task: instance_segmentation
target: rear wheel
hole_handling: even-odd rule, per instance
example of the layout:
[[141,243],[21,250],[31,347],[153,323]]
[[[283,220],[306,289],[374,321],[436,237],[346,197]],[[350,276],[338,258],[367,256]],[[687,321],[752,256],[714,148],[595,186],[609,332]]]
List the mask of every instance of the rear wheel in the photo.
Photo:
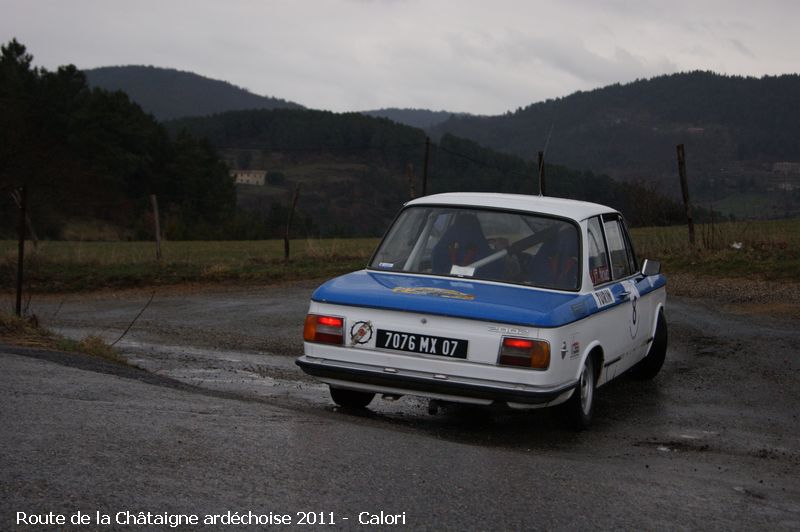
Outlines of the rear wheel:
[[584,365],[579,379],[575,387],[573,394],[564,406],[568,423],[573,428],[577,430],[583,430],[589,427],[591,423],[594,407],[594,403],[596,388],[596,374],[594,368],[594,357],[590,354],[587,358]]
[[632,370],[632,375],[637,378],[647,380],[654,378],[659,372],[665,360],[667,345],[667,326],[662,309],[659,313],[656,329],[652,344],[648,353]]
[[338,388],[330,386],[330,394],[334,402],[338,405],[345,408],[359,409],[364,408],[373,400],[375,393]]

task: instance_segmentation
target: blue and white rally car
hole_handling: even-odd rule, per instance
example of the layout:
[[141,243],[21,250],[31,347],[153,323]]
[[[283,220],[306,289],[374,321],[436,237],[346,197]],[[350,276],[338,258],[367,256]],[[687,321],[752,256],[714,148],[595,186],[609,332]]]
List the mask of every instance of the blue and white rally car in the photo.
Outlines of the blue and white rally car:
[[555,198],[505,194],[449,193],[415,199],[404,206],[366,268],[328,281],[313,293],[304,329],[304,355],[296,360],[304,371],[329,385],[332,398],[339,406],[366,407],[377,393],[395,397],[406,393],[436,400],[487,405],[498,403],[514,408],[537,408],[563,404],[569,420],[579,429],[588,426],[592,416],[596,389],[630,369],[645,379],[655,377],[664,362],[667,344],[667,327],[664,315],[666,281],[657,262],[645,260],[640,269],[623,218],[618,212],[603,205]]

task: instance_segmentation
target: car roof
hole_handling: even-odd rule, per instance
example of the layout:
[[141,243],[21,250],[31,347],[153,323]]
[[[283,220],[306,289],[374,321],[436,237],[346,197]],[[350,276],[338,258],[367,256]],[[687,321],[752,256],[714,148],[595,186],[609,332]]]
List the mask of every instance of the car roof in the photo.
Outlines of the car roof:
[[617,213],[618,211],[606,206],[594,203],[561,198],[516,194],[487,193],[461,192],[459,193],[442,193],[418,198],[407,203],[406,206],[427,205],[446,205],[497,208],[532,212],[573,219],[579,221],[602,213]]

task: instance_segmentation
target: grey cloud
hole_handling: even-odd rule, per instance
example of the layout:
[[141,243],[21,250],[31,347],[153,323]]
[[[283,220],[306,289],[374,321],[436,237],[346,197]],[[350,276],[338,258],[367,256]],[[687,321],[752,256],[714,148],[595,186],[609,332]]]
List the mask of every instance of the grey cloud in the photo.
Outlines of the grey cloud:
[[35,56],[37,64],[50,68],[70,62],[85,67],[119,64],[150,64],[188,70],[315,107],[339,110],[391,106],[430,107],[479,112],[499,112],[545,98],[556,97],[603,85],[695,68],[754,75],[796,71],[797,34],[793,25],[800,12],[800,2],[793,0],[765,0],[760,4],[738,0],[679,1],[665,4],[662,0],[575,0],[568,2],[456,0],[316,0],[312,2],[220,2],[216,0],[145,0],[124,3],[99,0],[1,0],[0,34],[18,37]]
[[589,85],[611,83],[639,78],[677,70],[676,64],[663,57],[657,57],[649,61],[637,56],[622,48],[617,47],[612,57],[604,57],[588,49],[579,41],[566,42],[554,39],[526,38],[513,38],[498,47],[497,56],[507,58],[520,66],[540,64],[545,65],[554,70],[564,72]]
[[740,41],[737,39],[730,39],[730,41],[733,46],[737,50],[742,54],[747,56],[751,58],[755,57],[751,50],[747,47]]

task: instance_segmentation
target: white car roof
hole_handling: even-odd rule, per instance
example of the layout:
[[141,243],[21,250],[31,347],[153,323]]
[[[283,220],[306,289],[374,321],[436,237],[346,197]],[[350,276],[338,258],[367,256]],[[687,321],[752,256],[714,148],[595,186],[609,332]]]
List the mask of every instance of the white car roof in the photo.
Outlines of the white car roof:
[[506,209],[532,212],[562,217],[580,221],[599,214],[608,213],[616,213],[617,211],[609,207],[595,203],[552,197],[516,194],[484,193],[462,192],[464,193],[442,193],[418,198],[407,203],[408,206],[432,204],[441,205],[452,205]]

